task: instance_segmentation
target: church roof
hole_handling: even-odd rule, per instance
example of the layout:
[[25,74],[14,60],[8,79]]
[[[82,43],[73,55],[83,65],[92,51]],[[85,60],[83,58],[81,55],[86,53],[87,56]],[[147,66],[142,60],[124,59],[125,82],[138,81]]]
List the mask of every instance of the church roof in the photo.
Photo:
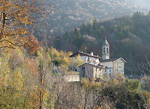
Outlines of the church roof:
[[85,65],[88,65],[99,68],[103,68],[103,65],[96,65],[88,63],[86,63],[79,66],[80,67],[81,67]]
[[115,61],[119,59],[120,59],[125,63],[127,62],[121,57],[119,58],[114,58],[101,60],[100,62],[108,62]]
[[109,46],[109,44],[107,40],[105,38],[104,44],[103,42],[103,46]]
[[101,57],[93,55],[87,53],[81,52],[83,51],[79,51],[75,53],[68,57],[74,57],[78,55],[83,56],[87,56],[96,58],[101,59]]

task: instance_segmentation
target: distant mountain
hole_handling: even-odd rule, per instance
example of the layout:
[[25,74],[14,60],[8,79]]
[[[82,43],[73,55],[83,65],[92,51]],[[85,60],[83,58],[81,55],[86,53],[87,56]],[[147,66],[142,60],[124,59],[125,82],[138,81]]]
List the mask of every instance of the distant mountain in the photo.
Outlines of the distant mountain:
[[[119,18],[112,19],[107,21],[99,22],[95,19],[90,22],[86,24],[83,24],[80,28],[76,28],[73,30],[66,32],[63,36],[57,37],[56,38],[54,44],[57,49],[70,51],[75,52],[79,50],[81,50],[89,53],[92,51],[97,55],[101,56],[101,47],[105,37],[107,37],[108,40],[111,46],[111,57],[114,58],[123,57],[127,62],[125,71],[126,69],[126,74],[140,74],[143,72],[139,69],[148,68],[150,69],[150,65],[149,65],[147,65],[147,60],[150,60],[150,13],[146,15],[142,14],[143,13],[136,12],[132,17],[128,16]],[[144,69],[145,73],[149,74],[150,70]]]
[[[101,21],[106,20],[127,15],[131,15],[136,11],[148,12],[150,9],[150,1],[148,0],[50,0],[50,4],[56,9],[54,9],[55,13],[49,16],[48,20],[47,21],[48,25],[47,29],[49,30],[49,34],[52,36],[59,35],[63,32],[63,33],[67,30],[69,30],[75,27],[77,27],[84,23],[91,21],[95,16],[99,21]],[[50,32],[52,29],[53,33],[51,32]]]
[[[138,8],[145,10],[146,9],[150,9],[150,4],[149,6],[150,2],[149,0],[133,0],[135,1],[131,0],[133,1],[130,0],[129,5],[131,2],[132,4],[133,5]],[[128,0],[128,1],[129,1],[129,0]]]

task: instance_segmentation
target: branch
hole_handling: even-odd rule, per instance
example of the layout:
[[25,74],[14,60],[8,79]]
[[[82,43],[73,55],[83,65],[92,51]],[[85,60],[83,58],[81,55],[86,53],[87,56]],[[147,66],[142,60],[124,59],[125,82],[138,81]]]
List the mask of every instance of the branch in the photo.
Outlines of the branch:
[[[23,47],[22,46],[24,45],[19,45],[16,43],[12,43],[11,41],[7,40],[0,40],[0,42],[4,42],[5,41],[15,46]],[[1,46],[1,48],[2,48],[2,47]]]
[[14,47],[6,46],[2,46],[4,47],[0,47],[1,48],[7,48],[16,49]]

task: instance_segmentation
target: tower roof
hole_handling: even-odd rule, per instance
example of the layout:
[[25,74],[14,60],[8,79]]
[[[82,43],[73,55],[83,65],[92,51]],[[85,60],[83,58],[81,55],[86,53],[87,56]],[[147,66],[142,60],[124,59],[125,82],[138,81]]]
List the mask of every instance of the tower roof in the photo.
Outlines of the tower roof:
[[109,44],[106,38],[105,39],[105,40],[103,44],[103,46],[109,46]]

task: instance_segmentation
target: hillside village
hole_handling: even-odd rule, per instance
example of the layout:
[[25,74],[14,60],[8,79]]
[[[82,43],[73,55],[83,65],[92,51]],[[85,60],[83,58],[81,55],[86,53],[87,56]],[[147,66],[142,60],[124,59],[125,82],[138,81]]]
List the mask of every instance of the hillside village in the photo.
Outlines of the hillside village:
[[114,77],[119,74],[124,75],[124,67],[126,62],[122,57],[118,58],[110,58],[110,45],[107,40],[105,37],[105,39],[102,46],[102,57],[97,56],[92,52],[89,54],[82,51],[77,52],[71,55],[72,61],[75,62],[77,56],[80,56],[81,58],[84,62],[85,63],[79,66],[75,69],[73,70],[79,72],[79,74],[73,74],[65,76],[65,80],[70,82],[79,81],[83,78],[94,79],[102,79],[106,76],[110,79],[116,78]]
[[[123,57],[128,63],[125,68],[127,76],[132,75],[136,76],[136,75],[140,76],[141,75],[141,71],[137,66],[141,64],[147,65],[146,59],[144,55],[146,54],[146,58],[150,58],[149,54],[150,54],[149,46],[150,46],[149,42],[150,38],[149,39],[150,29],[149,31],[150,25],[150,13],[144,14],[139,12],[135,12],[132,17],[127,16],[120,18],[114,18],[116,19],[100,22],[99,22],[95,19],[92,20],[92,22],[85,24],[82,25],[78,28],[73,29],[75,30],[68,31],[61,37],[56,37],[55,41],[55,45],[54,47],[59,50],[62,50],[71,51],[74,53],[78,51],[83,51],[86,53],[91,53],[91,50],[95,54],[101,56],[102,54],[102,45],[104,41],[105,36],[109,39],[110,49],[111,49],[110,56],[113,58]],[[149,71],[145,69],[144,72],[149,75]]]
[[[112,17],[116,15],[121,15],[123,9],[126,14],[127,3],[130,6],[137,2],[131,2],[131,0],[119,0],[115,1],[111,0],[106,1],[102,0],[44,0],[0,0],[0,80],[0,109],[150,109],[150,58],[150,12],[145,15],[144,13],[137,12],[136,11],[132,17],[127,16],[110,20],[105,19],[103,22],[99,22],[96,18],[92,19],[94,14],[101,19],[101,18]],[[54,11],[56,8],[51,5],[53,2],[57,4],[61,11]],[[124,77],[128,74],[131,75],[140,76],[137,78],[132,78]],[[136,0],[140,3],[147,4],[149,0]],[[87,22],[82,25],[80,21]],[[63,34],[64,30],[66,30],[70,29]],[[90,22],[85,20],[90,18]],[[135,6],[128,11],[132,10]]]

